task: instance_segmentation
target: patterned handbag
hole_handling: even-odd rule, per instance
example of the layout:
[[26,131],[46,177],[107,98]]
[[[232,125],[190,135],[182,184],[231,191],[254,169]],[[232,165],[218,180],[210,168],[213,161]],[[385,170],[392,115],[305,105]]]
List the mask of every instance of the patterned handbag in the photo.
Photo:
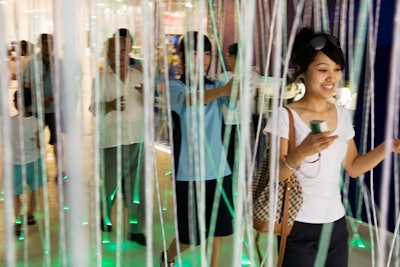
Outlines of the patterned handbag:
[[[302,189],[295,172],[289,178],[278,183],[276,213],[273,233],[281,236],[281,239],[278,258],[278,266],[282,265],[286,242],[287,237],[290,233],[299,210],[301,207],[303,201],[302,194]],[[271,178],[269,170],[269,157],[267,152],[267,154],[253,181],[253,227],[258,231],[257,236],[258,241],[260,231],[262,233],[270,232],[269,225],[270,214],[273,212],[270,208],[269,201],[270,191],[269,182]],[[287,109],[289,116],[289,151],[293,150],[295,146],[295,130],[293,116],[289,108],[285,107]],[[257,251],[261,261],[261,253],[257,244]]]

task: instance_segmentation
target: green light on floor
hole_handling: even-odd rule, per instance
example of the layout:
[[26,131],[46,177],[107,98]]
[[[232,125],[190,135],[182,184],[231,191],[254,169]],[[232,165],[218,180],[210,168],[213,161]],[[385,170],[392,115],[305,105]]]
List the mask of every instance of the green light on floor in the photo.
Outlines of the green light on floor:
[[[137,248],[137,245],[135,243],[127,241],[122,241],[119,247],[122,251],[126,251],[132,249]],[[118,248],[118,247],[116,242],[110,242],[104,247],[106,251],[116,252]]]
[[112,226],[112,223],[109,217],[107,216],[105,219],[107,225]]
[[359,235],[360,234],[354,234],[353,238],[350,240],[349,244],[351,247],[358,248],[367,248],[367,244],[363,241]]
[[71,207],[67,205],[66,207],[65,205],[63,209],[65,210],[69,210],[70,208]]
[[171,174],[172,174],[172,170],[168,171],[165,173],[165,176],[167,176]]
[[138,214],[134,213],[135,214],[131,214],[129,222],[131,224],[138,224]]
[[242,266],[249,266],[251,265],[251,261],[250,260],[246,254],[243,254],[242,257],[242,261],[241,259]]
[[135,204],[139,204],[141,203],[140,199],[139,192],[138,188],[135,188],[135,194],[133,199],[133,203]]
[[49,251],[48,250],[44,250],[44,254],[49,254]]
[[167,210],[167,207],[163,207],[162,210],[165,211]]
[[110,196],[109,199],[109,203],[113,203],[115,197],[117,192],[117,188],[115,188],[113,192]]
[[105,235],[103,238],[103,239],[102,243],[105,244],[111,243],[110,242],[110,241],[108,237],[108,235]]
[[114,259],[109,259],[103,258],[101,264],[102,267],[112,267],[117,266],[116,260]]
[[84,221],[83,220],[82,225],[88,225],[89,224],[88,221]]
[[[202,259],[200,254],[197,254],[195,259],[191,258],[183,257],[182,260],[182,267],[186,267],[201,266]],[[240,266],[252,266],[252,264],[250,260],[247,255],[243,254],[242,257]],[[175,261],[175,266],[179,266],[178,265]],[[226,265],[222,265],[220,266],[224,266]],[[209,258],[208,260],[210,260]]]

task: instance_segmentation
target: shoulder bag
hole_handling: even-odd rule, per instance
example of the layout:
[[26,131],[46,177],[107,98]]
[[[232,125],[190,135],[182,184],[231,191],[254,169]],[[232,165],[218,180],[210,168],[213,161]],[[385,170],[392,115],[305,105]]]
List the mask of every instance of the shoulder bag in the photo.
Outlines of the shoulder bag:
[[[260,249],[258,244],[258,240],[260,233],[266,233],[271,231],[275,234],[281,236],[278,257],[278,267],[282,266],[287,237],[290,233],[299,210],[302,204],[302,190],[295,172],[289,178],[284,181],[278,181],[276,213],[274,224],[274,229],[269,229],[269,222],[271,210],[269,201],[270,191],[269,183],[270,179],[278,180],[279,178],[270,177],[269,166],[269,155],[268,151],[253,181],[253,227],[257,230],[256,243],[256,247],[260,262],[262,259]],[[289,152],[295,148],[295,130],[293,118],[293,114],[288,107],[284,107],[287,109],[289,116]]]

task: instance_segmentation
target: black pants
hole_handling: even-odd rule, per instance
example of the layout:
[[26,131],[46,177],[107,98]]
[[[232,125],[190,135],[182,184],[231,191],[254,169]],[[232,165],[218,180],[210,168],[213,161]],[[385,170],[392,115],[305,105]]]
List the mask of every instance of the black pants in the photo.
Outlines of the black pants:
[[[227,160],[230,167],[233,173],[234,168],[235,154],[237,130],[237,126],[235,125],[231,125],[231,130],[229,138],[227,154]],[[223,123],[222,132],[222,140],[224,141],[225,132],[227,127],[229,127],[224,124]]]
[[[180,181],[175,182],[177,213],[179,237],[179,241],[184,244],[200,245],[200,231],[197,211],[200,204],[197,199],[196,186],[196,182]],[[222,187],[226,195],[226,199],[221,195],[216,209],[214,206],[215,193],[217,189],[217,180],[209,180],[205,181],[205,196],[204,200],[205,214],[205,228],[206,239],[211,233],[209,232],[211,225],[211,218],[216,211],[217,213],[214,232],[213,236],[218,237],[231,235],[233,233],[232,216],[228,206],[233,207],[232,190],[232,178],[230,175],[223,178]]]
[[57,141],[56,124],[55,113],[44,113],[44,126],[48,126],[50,133],[50,137],[49,144],[52,145],[53,145],[58,142]]
[[[283,264],[284,267],[310,267],[314,266],[319,247],[320,238],[323,226],[323,224],[313,224],[298,222],[296,221],[293,227],[291,234],[288,236],[285,253]],[[333,222],[333,228],[330,237],[323,242],[329,242],[329,245],[324,266],[327,267],[348,267],[348,234],[345,217]]]

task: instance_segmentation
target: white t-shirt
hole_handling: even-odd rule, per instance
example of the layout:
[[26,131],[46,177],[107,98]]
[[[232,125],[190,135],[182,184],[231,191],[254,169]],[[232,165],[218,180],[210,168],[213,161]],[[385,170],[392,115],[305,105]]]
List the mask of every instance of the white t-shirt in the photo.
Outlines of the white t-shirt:
[[[224,123],[227,125],[233,125],[240,124],[241,116],[240,117],[241,113],[240,103],[244,104],[243,102],[243,98],[242,98],[238,101],[236,105],[236,109],[233,109],[229,110],[227,106],[224,104],[221,108],[223,115],[224,119]],[[254,71],[250,71],[250,84],[249,88],[250,96],[249,102],[250,104],[249,108],[251,113],[255,113],[255,99],[256,91],[259,79],[259,74]],[[232,79],[234,76],[234,72],[230,71],[229,70],[226,74],[228,78],[228,80]],[[226,81],[226,78],[224,73],[223,73],[218,76],[218,80],[225,81]],[[248,121],[251,122],[251,120]]]
[[[321,152],[321,156],[320,160],[314,163],[310,163],[318,157],[317,154],[308,157],[301,163],[300,168],[296,173],[303,191],[303,204],[297,216],[296,221],[308,223],[324,223],[333,222],[339,219],[345,215],[345,209],[342,203],[340,186],[342,179],[342,164],[346,155],[348,146],[348,141],[352,139],[355,133],[353,127],[351,117],[349,111],[343,107],[336,105],[338,120],[337,129],[331,134],[340,137],[332,143],[329,148]],[[277,129],[272,129],[272,119],[277,118],[273,115],[264,130],[264,134],[269,133],[276,134],[283,138],[288,139],[289,124],[288,113],[284,108],[280,108],[280,118]],[[311,131],[309,125],[306,125],[296,112],[292,110],[295,128],[296,138],[296,146],[300,144]]]
[[[10,120],[12,132],[12,138],[13,160],[13,164],[19,165],[23,164],[23,153],[24,155],[24,163],[28,163],[36,161],[40,156],[40,152],[37,146],[38,122],[37,118],[33,116],[29,117],[23,117],[22,122],[21,129],[18,121],[20,120],[18,116],[13,116]],[[20,130],[23,134],[23,151],[21,146],[22,144],[20,138]]]
[[[117,84],[120,88],[120,95],[125,97],[125,110],[120,112],[112,111],[102,115],[100,129],[101,147],[104,148],[116,147],[118,144],[118,129],[120,129],[121,136],[120,145],[128,145],[141,142],[143,142],[144,118],[143,95],[134,88],[138,87],[143,81],[142,73],[136,69],[129,67],[125,82],[123,82],[118,78],[117,80],[115,74],[108,65],[104,70],[100,72],[100,84],[99,89],[100,93],[99,97],[101,103],[107,102],[117,98]],[[96,112],[93,109],[95,100],[95,96],[92,92],[92,110],[94,114]],[[120,123],[118,123],[118,113],[120,113]],[[95,89],[93,82],[93,90]]]

